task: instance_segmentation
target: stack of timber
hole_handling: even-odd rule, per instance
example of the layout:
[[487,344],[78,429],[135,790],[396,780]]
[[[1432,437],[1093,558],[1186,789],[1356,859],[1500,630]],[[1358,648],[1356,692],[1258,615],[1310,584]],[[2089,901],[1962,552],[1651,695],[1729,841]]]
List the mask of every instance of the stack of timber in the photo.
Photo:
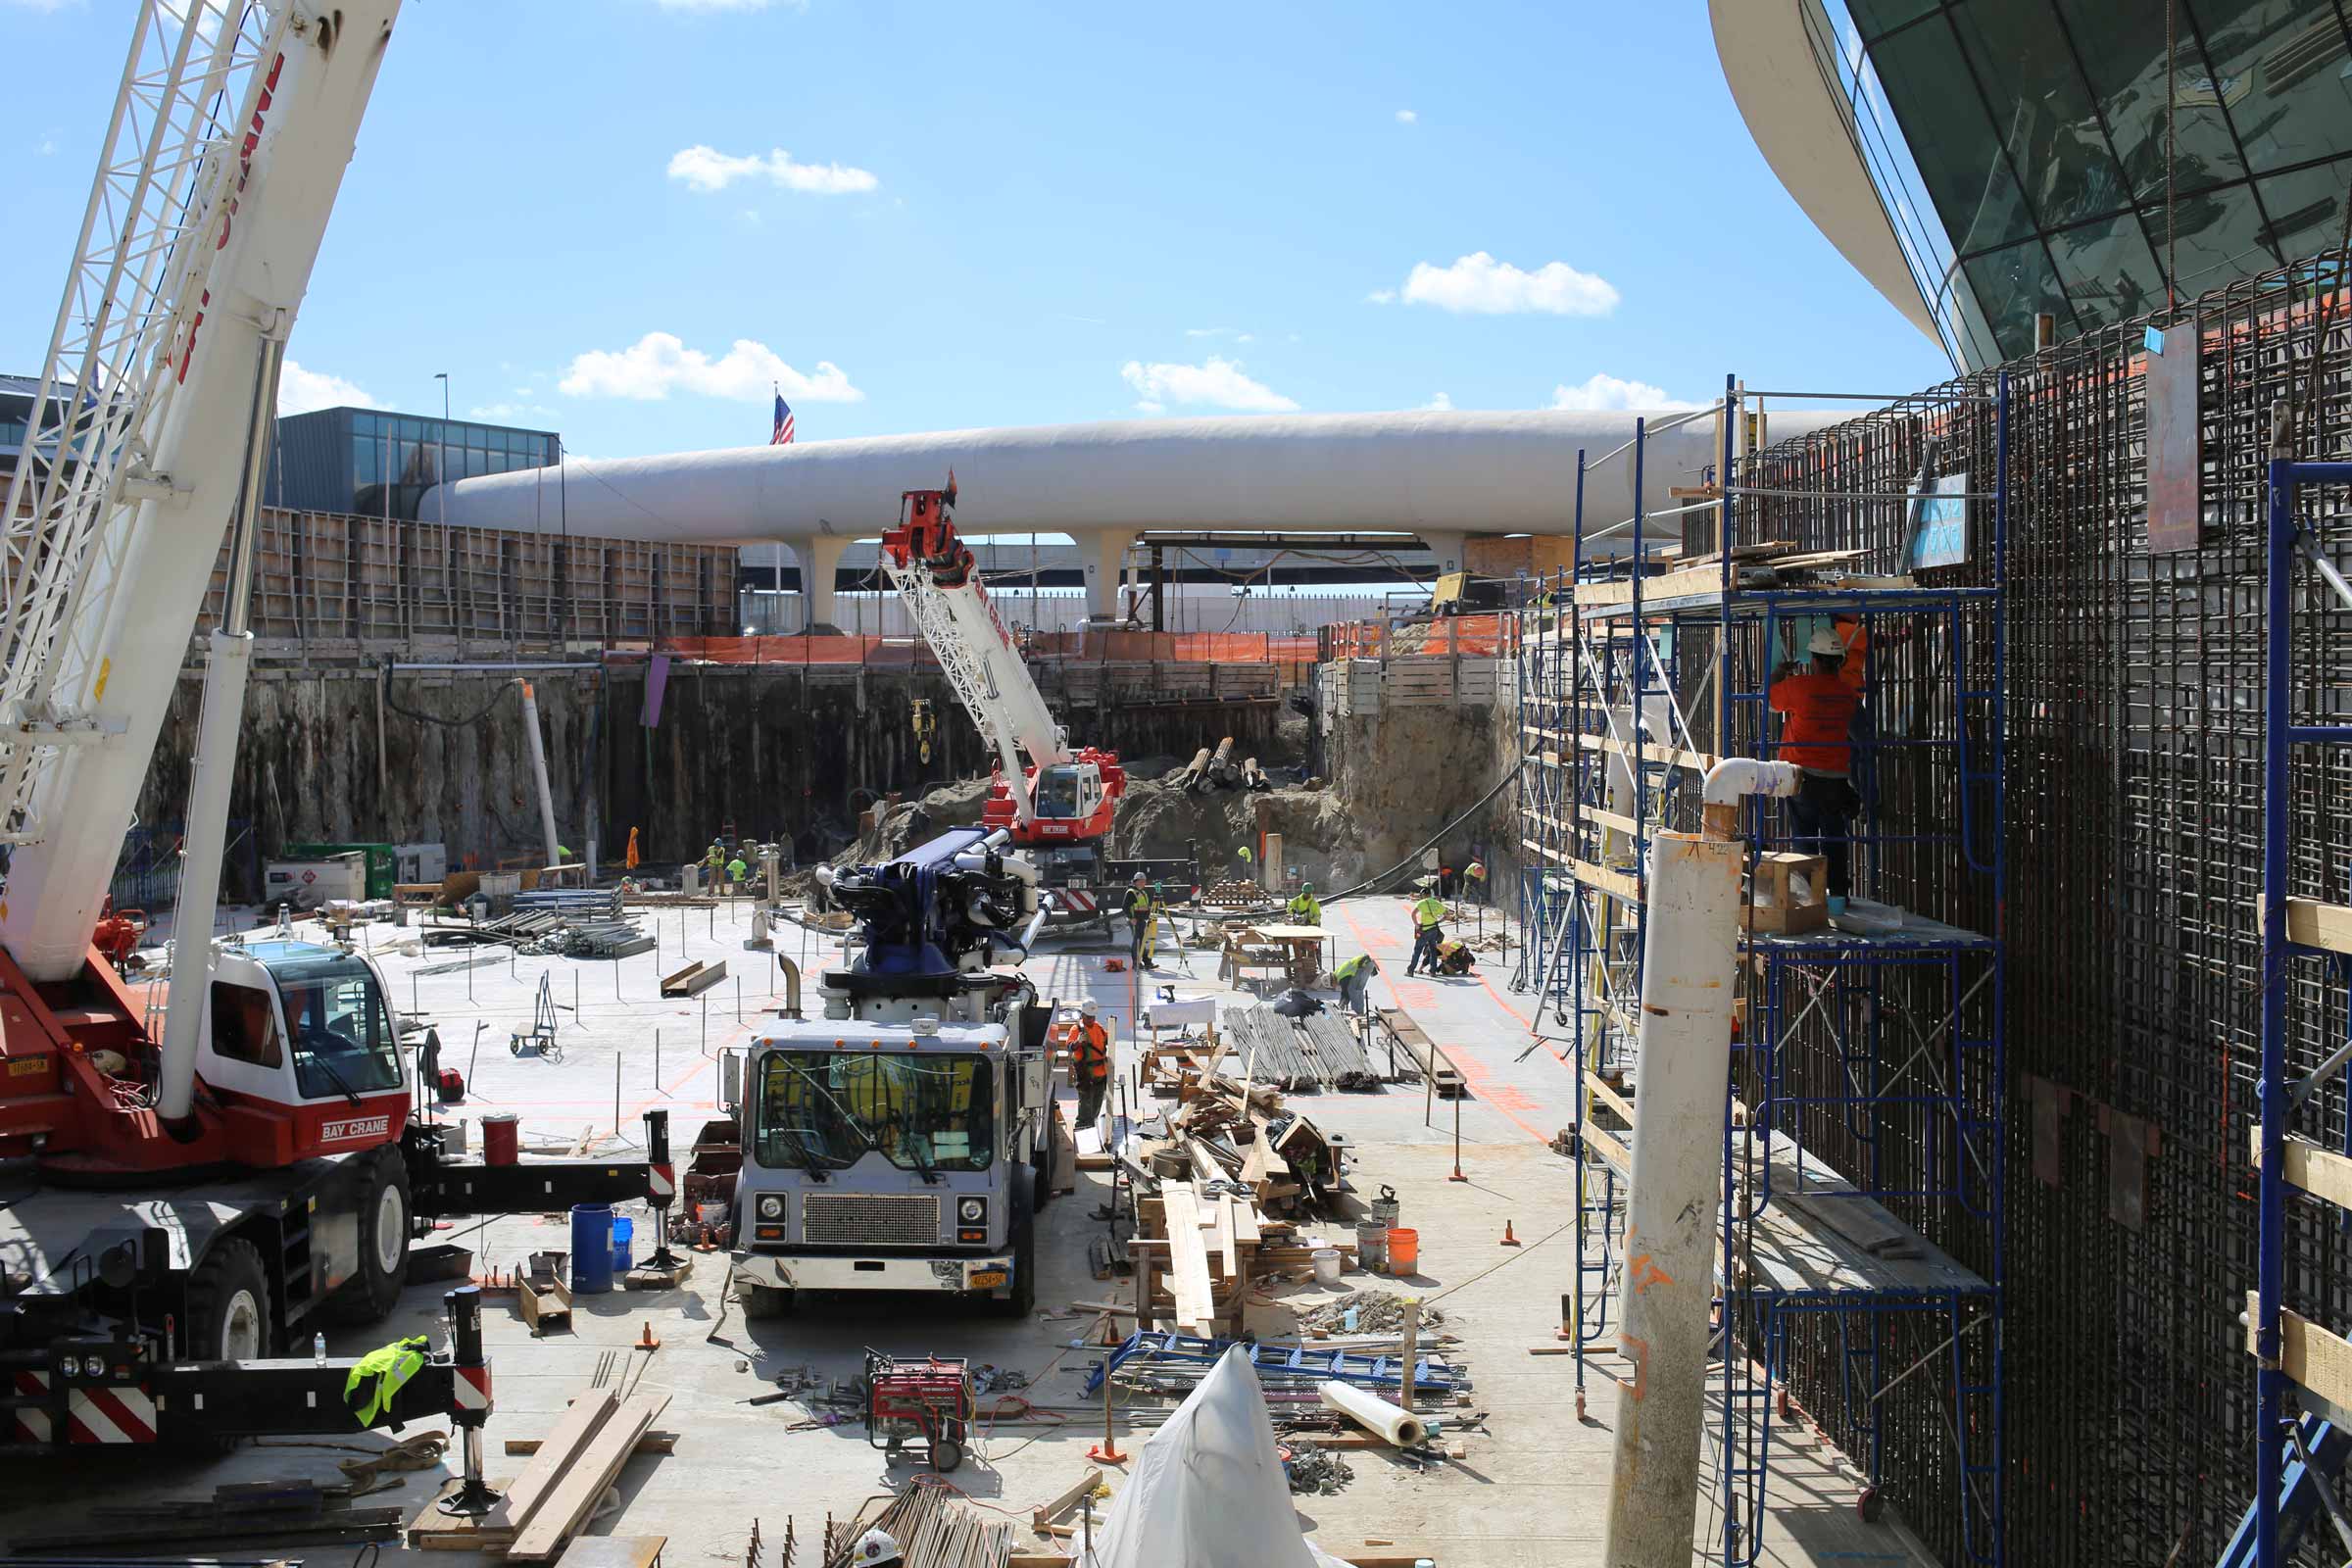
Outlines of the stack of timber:
[[882,1529],[900,1544],[906,1568],[1004,1568],[1011,1557],[1017,1525],[1005,1519],[990,1519],[951,1494],[946,1486],[918,1479],[869,1521],[862,1512],[845,1521],[828,1521],[823,1564],[850,1563],[857,1544],[869,1530]]
[[1244,1063],[1251,1080],[1295,1093],[1321,1089],[1375,1090],[1383,1083],[1381,1071],[1369,1060],[1353,1027],[1344,1015],[1330,1011],[1295,1019],[1266,1008],[1225,1008],[1222,1017],[1224,1047],[1238,1062]]
[[505,1494],[491,1512],[477,1519],[456,1519],[439,1511],[437,1498],[411,1520],[407,1544],[415,1549],[478,1551],[519,1562],[552,1561],[580,1530],[630,1458],[639,1452],[669,1398],[663,1394],[636,1395],[623,1399],[612,1388],[593,1388],[578,1396],[512,1484],[494,1483]]

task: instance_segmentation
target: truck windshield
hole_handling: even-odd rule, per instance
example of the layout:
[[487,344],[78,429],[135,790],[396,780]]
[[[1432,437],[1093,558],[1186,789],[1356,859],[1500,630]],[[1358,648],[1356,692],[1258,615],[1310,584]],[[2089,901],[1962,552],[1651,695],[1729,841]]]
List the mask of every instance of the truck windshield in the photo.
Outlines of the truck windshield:
[[399,1088],[403,1075],[389,1015],[379,990],[366,970],[305,966],[301,970],[274,972],[282,997],[293,1049],[298,1088],[305,1099],[374,1093]]
[[1079,778],[1077,767],[1059,764],[1040,770],[1035,793],[1035,811],[1041,817],[1065,818],[1078,816]]
[[755,1157],[768,1168],[839,1170],[876,1150],[898,1167],[915,1171],[978,1171],[992,1164],[994,1137],[994,1083],[988,1059],[977,1055],[776,1051],[760,1057]]

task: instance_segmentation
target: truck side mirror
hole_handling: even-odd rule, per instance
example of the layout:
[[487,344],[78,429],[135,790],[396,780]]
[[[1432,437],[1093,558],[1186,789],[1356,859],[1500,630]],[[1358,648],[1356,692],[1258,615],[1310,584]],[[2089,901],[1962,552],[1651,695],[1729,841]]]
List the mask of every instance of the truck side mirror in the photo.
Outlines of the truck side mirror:
[[722,1108],[730,1114],[738,1113],[743,1098],[743,1080],[744,1056],[740,1051],[728,1049],[722,1051],[719,1057],[720,1077],[719,1101]]

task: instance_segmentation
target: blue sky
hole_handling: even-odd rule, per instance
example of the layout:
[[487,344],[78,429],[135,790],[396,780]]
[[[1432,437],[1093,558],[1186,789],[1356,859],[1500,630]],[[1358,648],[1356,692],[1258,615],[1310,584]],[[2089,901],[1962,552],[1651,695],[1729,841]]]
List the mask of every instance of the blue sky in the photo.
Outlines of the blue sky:
[[[784,378],[802,438],[1244,410],[1500,409],[1708,399],[1728,369],[1765,386],[1893,391],[1937,380],[1945,361],[1822,240],[1756,154],[1717,68],[1703,5],[1059,4],[948,5],[900,0],[409,0],[290,347],[289,408],[352,401],[436,412],[447,369],[457,412],[563,432],[574,453],[610,456],[765,442],[771,378]],[[0,369],[37,369],[128,34],[122,0],[0,0],[18,175],[0,266]]]

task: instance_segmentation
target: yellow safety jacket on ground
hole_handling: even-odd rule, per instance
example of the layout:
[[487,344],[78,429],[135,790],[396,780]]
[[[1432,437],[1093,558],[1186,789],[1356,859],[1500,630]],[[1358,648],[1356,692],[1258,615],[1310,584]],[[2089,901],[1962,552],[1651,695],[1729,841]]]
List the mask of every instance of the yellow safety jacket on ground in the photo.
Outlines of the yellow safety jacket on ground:
[[1320,922],[1321,906],[1311,895],[1301,894],[1289,901],[1287,911],[1293,923],[1319,926]]
[[344,1395],[361,1427],[371,1428],[385,1414],[399,1389],[426,1364],[427,1337],[417,1336],[392,1342],[368,1353],[353,1368],[347,1378]]
[[1447,913],[1446,906],[1444,901],[1434,896],[1425,896],[1413,905],[1413,917],[1417,929],[1426,929],[1438,926]]

